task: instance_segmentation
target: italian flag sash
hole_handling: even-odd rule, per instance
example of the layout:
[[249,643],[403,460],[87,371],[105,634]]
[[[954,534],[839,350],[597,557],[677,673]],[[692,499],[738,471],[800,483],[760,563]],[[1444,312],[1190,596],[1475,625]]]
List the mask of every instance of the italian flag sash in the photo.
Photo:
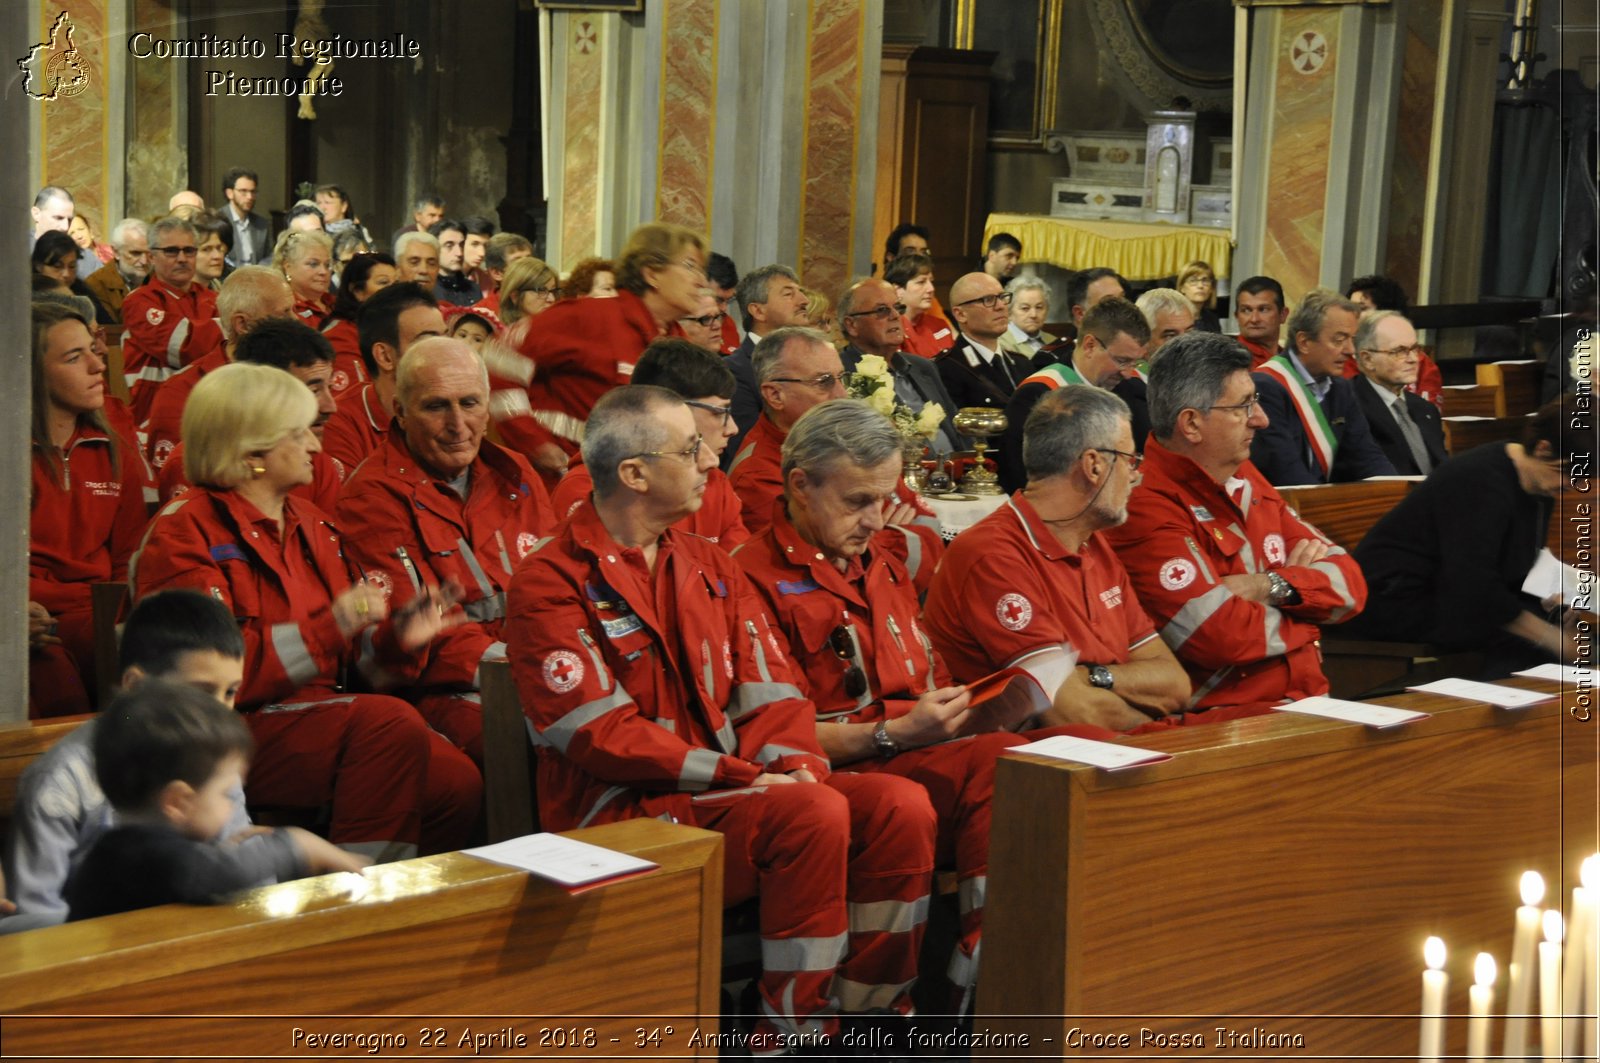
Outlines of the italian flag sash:
[[1311,393],[1286,355],[1279,354],[1261,365],[1257,371],[1270,375],[1284,386],[1290,396],[1304,429],[1313,454],[1321,467],[1325,478],[1329,476],[1337,445],[1337,441],[1320,404]]
[[1087,381],[1068,363],[1055,363],[1031,375],[1018,385],[1019,389],[1030,384],[1043,384],[1051,391],[1066,385],[1087,385]]

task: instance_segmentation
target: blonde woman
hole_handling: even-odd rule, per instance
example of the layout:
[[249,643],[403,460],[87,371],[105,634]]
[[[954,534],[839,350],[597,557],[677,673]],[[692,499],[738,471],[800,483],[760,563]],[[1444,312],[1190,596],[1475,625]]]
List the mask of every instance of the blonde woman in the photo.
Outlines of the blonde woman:
[[501,319],[508,327],[539,314],[553,306],[559,297],[560,286],[556,272],[542,260],[531,256],[517,259],[507,267],[499,291]]
[[272,262],[290,284],[295,302],[293,312],[296,318],[313,328],[319,328],[332,310],[335,301],[331,291],[333,258],[331,237],[320,230],[291,230],[280,235],[274,248]]
[[1216,281],[1215,272],[1207,262],[1196,260],[1185,266],[1177,276],[1174,287],[1194,305],[1195,328],[1202,331],[1221,332],[1220,320],[1217,310]]

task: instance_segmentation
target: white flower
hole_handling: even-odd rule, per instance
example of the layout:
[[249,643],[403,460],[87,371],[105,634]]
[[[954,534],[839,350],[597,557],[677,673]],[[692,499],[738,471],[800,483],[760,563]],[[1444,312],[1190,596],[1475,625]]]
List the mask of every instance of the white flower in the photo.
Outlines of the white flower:
[[861,357],[855,371],[858,375],[880,380],[886,380],[889,375],[889,369],[888,362],[880,356],[867,354]]
[[929,436],[935,434],[945,418],[945,411],[939,403],[930,401],[926,403],[918,415],[916,421],[916,428],[919,434]]
[[895,406],[895,396],[891,387],[880,387],[865,396],[867,402],[873,409],[886,416],[892,416]]

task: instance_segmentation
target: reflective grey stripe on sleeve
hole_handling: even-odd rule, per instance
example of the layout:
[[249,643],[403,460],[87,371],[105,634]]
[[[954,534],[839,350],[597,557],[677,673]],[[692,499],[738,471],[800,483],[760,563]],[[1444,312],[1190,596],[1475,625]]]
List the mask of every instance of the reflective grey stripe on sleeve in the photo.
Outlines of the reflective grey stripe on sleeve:
[[[947,971],[947,977],[953,985],[970,989],[975,983],[978,973],[981,939],[970,956],[959,948],[954,949]],[[965,1004],[963,1000],[963,1011]]]
[[985,908],[987,885],[987,877],[981,875],[961,880],[958,884],[958,897],[960,914],[964,915]]
[[775,744],[769,744],[761,747],[753,758],[756,762],[765,766],[778,759],[785,756],[816,756],[816,754],[807,751]]
[[489,403],[491,418],[497,422],[531,414],[531,406],[527,392],[519,388],[495,390],[491,393]]
[[844,958],[848,937],[847,932],[829,937],[763,938],[761,943],[762,967],[766,972],[833,971]]
[[722,724],[718,729],[717,734],[718,742],[725,754],[733,755],[738,747],[738,742],[732,720],[725,717]]
[[736,720],[769,703],[789,698],[803,699],[803,695],[797,686],[785,683],[762,682],[758,683],[743,683],[735,685],[730,693],[727,705],[727,711],[731,719]]
[[347,695],[309,702],[278,703],[262,706],[253,711],[259,714],[271,714],[301,711],[332,704],[345,704],[352,703],[355,699],[355,695]]
[[605,666],[597,646],[586,630],[581,628],[576,631],[580,641],[585,648],[590,658],[600,682],[602,690],[609,690],[613,685],[608,671]]
[[926,894],[912,901],[887,900],[847,904],[848,923],[851,933],[908,933],[927,921],[929,906],[929,898]]
[[617,797],[628,792],[626,787],[612,786],[603,792],[579,823],[578,827],[587,826],[602,809]]
[[486,599],[492,598],[495,594],[494,587],[489,581],[471,546],[464,537],[458,537],[457,544],[460,555],[467,565],[478,586],[481,598]]
[[920,537],[908,528],[896,525],[887,526],[900,533],[905,540],[907,553],[905,564],[913,580],[919,573],[923,558],[923,545]]
[[503,569],[507,575],[514,575],[514,567],[509,556],[502,532],[497,529],[495,533],[495,537]]
[[872,984],[858,982],[839,976],[833,980],[832,991],[842,1011],[854,1014],[863,1014],[879,1009],[890,1009],[916,981],[914,980],[899,984],[889,983]]
[[669,733],[676,734],[676,721],[670,718],[664,717],[658,717],[652,721]]
[[936,671],[936,655],[933,645],[923,632],[919,625],[913,619],[912,628],[923,648],[928,665],[928,669],[926,679],[927,689],[932,690],[938,687]]
[[622,706],[633,703],[626,691],[619,688],[604,697],[587,702],[571,710],[542,732],[544,740],[554,748],[565,753],[574,734],[585,725]]
[[289,681],[298,687],[307,684],[319,674],[319,670],[306,645],[297,623],[288,622],[271,625],[270,636],[274,651]]
[[1237,523],[1230,523],[1227,529],[1241,540],[1239,557],[1248,572],[1255,573],[1265,571],[1257,565],[1253,549],[1245,532]]
[[713,667],[709,642],[703,639],[701,648],[702,654],[703,681],[709,704],[717,704],[715,693],[715,671]]
[[1209,584],[1218,582],[1203,555],[1192,538],[1186,536],[1185,541],[1191,555],[1196,562],[1199,571]]
[[1265,645],[1265,656],[1281,656],[1287,652],[1287,648],[1282,638],[1281,631],[1282,615],[1276,607],[1266,606],[1263,634]]
[[190,321],[186,318],[182,318],[174,329],[168,341],[166,352],[168,364],[173,371],[183,367],[181,349],[190,332],[191,326]]
[[480,623],[492,622],[503,618],[506,614],[505,597],[503,592],[495,592],[491,596],[462,604],[463,611],[470,620]]
[[703,791],[709,788],[715,779],[718,766],[722,758],[720,754],[711,750],[695,748],[686,753],[678,778],[678,790],[683,791]]
[[[1314,563],[1309,567],[1324,574],[1329,580],[1331,588],[1340,596],[1341,605],[1330,612],[1328,619],[1331,622],[1339,621],[1353,610],[1356,603],[1351,593],[1344,572],[1335,564],[1325,559]],[[1346,553],[1341,548],[1333,548],[1328,551],[1328,557]]]
[[1161,636],[1171,650],[1177,652],[1201,626],[1215,614],[1233,594],[1225,586],[1216,586],[1199,596],[1185,603],[1161,631]]
[[506,643],[502,641],[497,641],[488,645],[480,656],[479,664],[474,673],[472,684],[474,688],[481,688],[481,668],[484,663],[499,660],[507,659],[507,650]]
[[549,745],[539,733],[533,722],[524,715],[524,724],[531,743],[534,747],[548,747]]
[[1194,708],[1213,690],[1217,688],[1236,668],[1232,665],[1228,665],[1216,671],[1199,687],[1195,690],[1188,702],[1188,708]]
[[745,625],[751,639],[758,672],[763,682],[772,684],[773,680],[768,666],[761,638],[753,620],[746,620]]
[[170,378],[173,374],[173,370],[165,366],[156,364],[149,364],[135,372],[124,372],[125,381],[130,389],[140,380],[159,384]]

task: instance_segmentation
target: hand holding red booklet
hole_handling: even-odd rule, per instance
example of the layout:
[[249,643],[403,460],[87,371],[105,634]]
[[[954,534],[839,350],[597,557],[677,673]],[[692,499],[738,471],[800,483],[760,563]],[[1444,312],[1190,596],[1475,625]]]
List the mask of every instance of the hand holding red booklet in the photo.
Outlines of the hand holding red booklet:
[[1016,731],[1034,717],[1051,707],[1056,689],[1070,672],[1075,663],[1071,657],[1063,657],[1047,665],[1013,666],[988,675],[967,685],[971,698],[968,719],[961,732],[961,736],[1000,731]]

